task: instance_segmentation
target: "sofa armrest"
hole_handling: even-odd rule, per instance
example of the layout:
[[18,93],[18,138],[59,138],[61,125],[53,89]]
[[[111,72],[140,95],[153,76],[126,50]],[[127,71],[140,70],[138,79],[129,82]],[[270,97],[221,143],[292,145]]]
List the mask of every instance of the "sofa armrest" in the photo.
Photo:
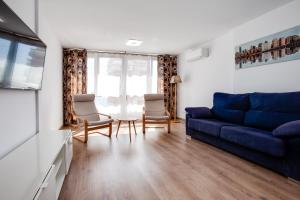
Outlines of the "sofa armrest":
[[213,115],[210,109],[206,107],[186,107],[185,110],[189,115],[192,118],[212,118],[213,116]]
[[186,135],[190,135],[188,128],[189,126],[189,119],[191,118],[191,114],[186,113],[185,124],[186,131]]
[[272,132],[275,137],[277,137],[285,139],[300,138],[300,120],[295,120],[297,121],[292,121],[284,124],[280,126],[273,130],[273,132]]
[[296,138],[291,138],[286,141],[287,151],[286,157],[285,159],[287,163],[288,168],[288,172],[287,176],[292,178],[296,180],[300,180],[300,161],[299,157],[300,153],[300,137]]

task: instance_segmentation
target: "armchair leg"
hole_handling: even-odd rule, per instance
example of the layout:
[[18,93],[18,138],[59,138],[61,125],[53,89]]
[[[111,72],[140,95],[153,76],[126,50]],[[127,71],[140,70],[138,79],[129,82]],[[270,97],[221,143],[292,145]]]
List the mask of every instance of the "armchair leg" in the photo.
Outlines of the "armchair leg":
[[142,131],[144,135],[145,133],[145,115],[143,115],[142,126]]
[[111,137],[112,133],[112,123],[110,123],[109,126],[109,137]]
[[88,125],[86,120],[84,123],[84,143],[87,143],[88,139]]
[[168,123],[168,133],[172,132],[171,131],[171,123],[170,125],[171,121],[169,118]]
[[145,134],[145,122],[143,122],[142,127],[143,134]]

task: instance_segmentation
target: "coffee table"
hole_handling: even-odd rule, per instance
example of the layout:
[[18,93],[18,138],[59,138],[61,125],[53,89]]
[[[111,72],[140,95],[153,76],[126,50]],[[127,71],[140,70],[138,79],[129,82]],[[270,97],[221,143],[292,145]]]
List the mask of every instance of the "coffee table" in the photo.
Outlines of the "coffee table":
[[139,120],[138,119],[138,117],[127,115],[122,115],[115,118],[118,120],[118,126],[117,130],[116,137],[118,136],[119,129],[122,122],[128,123],[129,129],[129,133],[130,143],[131,141],[131,123],[132,123],[136,136],[137,134],[136,132],[135,121]]

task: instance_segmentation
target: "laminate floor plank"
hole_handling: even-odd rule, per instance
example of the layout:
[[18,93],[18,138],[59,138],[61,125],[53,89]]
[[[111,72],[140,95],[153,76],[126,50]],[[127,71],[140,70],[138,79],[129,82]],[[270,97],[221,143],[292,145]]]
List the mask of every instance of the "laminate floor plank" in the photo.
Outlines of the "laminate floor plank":
[[166,129],[160,128],[150,128],[146,130],[146,135],[142,135],[141,124],[136,123],[137,135],[132,134],[132,140],[130,144],[128,133],[128,126],[121,126],[117,139],[114,135],[118,126],[114,126],[113,134],[111,139],[97,134],[90,136],[87,144],[74,140],[73,146],[74,152],[73,160],[68,174],[64,182],[59,199],[64,200],[100,200],[104,199],[111,200],[154,200],[181,199],[226,200],[269,199],[300,200],[300,184],[290,181],[285,177],[212,146],[193,139],[189,140],[185,138],[185,125],[181,123],[172,123],[171,134],[166,134]]

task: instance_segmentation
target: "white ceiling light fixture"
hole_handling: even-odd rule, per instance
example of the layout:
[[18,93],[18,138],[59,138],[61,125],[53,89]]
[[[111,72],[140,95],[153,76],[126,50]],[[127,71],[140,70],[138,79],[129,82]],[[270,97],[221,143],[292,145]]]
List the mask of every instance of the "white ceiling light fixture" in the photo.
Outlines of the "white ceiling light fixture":
[[126,43],[127,46],[140,46],[143,42],[139,40],[133,39],[129,39]]
[[1,15],[0,17],[0,22],[3,23],[5,22],[5,20]]

